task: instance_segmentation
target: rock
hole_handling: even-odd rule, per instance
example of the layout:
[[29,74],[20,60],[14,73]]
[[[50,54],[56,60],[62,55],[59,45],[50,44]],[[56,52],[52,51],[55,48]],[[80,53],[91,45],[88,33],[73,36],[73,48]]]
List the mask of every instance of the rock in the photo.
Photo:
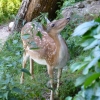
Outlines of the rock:
[[14,22],[10,22],[8,26],[8,31],[12,31],[14,24]]
[[84,0],[86,1],[76,3],[74,6],[65,7],[67,8],[62,11],[62,14],[65,18],[67,16],[68,12],[71,12],[69,11],[73,12],[73,14],[77,15],[84,18],[86,21],[89,20],[95,19],[94,18],[99,16],[100,14],[100,0]]
[[79,8],[84,8],[86,6],[81,2],[77,5],[78,7]]

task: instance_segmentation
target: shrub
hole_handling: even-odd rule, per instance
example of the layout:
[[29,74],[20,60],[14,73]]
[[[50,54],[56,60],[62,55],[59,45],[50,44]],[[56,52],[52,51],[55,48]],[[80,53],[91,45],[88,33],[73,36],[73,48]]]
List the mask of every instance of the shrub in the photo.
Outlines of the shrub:
[[19,1],[21,0],[0,0],[0,23],[4,22],[2,21],[8,21],[6,20],[13,18],[11,17],[15,17],[14,16],[17,12],[19,8],[21,2]]
[[[86,22],[78,26],[75,30],[73,34],[73,36],[79,36],[81,37],[81,41],[80,44],[83,48],[84,51],[89,51],[88,54],[89,55],[86,55],[82,61],[78,62],[78,61],[72,64],[71,67],[72,72],[74,72],[78,70],[78,71],[82,71],[82,75],[76,79],[75,85],[77,86],[81,86],[81,91],[77,94],[76,95],[73,99],[74,100],[99,100],[100,98],[100,84],[99,80],[100,74],[100,18],[97,19],[89,22]],[[70,98],[66,100],[72,100],[72,98],[67,97]]]

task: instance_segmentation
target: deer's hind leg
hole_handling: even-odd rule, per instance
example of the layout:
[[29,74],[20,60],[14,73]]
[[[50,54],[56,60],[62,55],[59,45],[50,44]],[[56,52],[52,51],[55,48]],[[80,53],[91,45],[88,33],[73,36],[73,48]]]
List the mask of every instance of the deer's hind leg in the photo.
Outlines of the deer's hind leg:
[[[24,51],[23,56],[22,68],[25,68],[27,60],[28,60],[29,55],[25,52]],[[20,79],[20,80],[21,85],[24,81],[24,73],[23,71]]]
[[34,77],[34,62],[32,58],[30,56],[30,67],[31,79],[35,78]]

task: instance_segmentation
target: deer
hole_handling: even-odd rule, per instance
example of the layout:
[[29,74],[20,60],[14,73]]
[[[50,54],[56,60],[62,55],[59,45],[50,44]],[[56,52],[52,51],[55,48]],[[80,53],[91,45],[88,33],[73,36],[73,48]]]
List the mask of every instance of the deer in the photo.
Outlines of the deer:
[[[57,75],[57,83],[56,92],[58,95],[58,91],[60,84],[60,80],[62,72],[63,67],[65,67],[67,62],[68,62],[69,56],[68,49],[67,45],[64,40],[60,34],[60,33],[65,27],[69,22],[70,18],[69,17],[67,18],[62,18],[58,20],[54,20],[54,21],[48,23],[45,29],[43,26],[44,25],[39,24],[39,26],[35,21],[34,23],[30,22],[26,23],[24,27],[22,28],[21,33],[21,38],[23,45],[24,50],[23,57],[23,68],[25,68],[28,57],[30,60],[30,71],[32,80],[34,78],[33,71],[34,70],[33,67],[34,67],[33,64],[34,61],[38,63],[39,64],[46,65],[47,67],[47,71],[50,78],[50,84],[52,89],[53,87],[54,89],[54,69],[56,69],[58,70]],[[34,49],[30,49],[33,47],[31,43],[29,42],[33,42],[34,41],[39,48],[35,50]],[[50,96],[50,100],[54,100],[54,91],[51,89]],[[24,73],[23,71],[20,80],[21,85],[24,81]],[[40,38],[37,34],[38,31],[40,31],[42,35],[42,38]],[[27,38],[26,39],[22,37],[26,34],[27,34],[31,35]],[[37,28],[35,29],[33,28],[33,24],[37,26]]]

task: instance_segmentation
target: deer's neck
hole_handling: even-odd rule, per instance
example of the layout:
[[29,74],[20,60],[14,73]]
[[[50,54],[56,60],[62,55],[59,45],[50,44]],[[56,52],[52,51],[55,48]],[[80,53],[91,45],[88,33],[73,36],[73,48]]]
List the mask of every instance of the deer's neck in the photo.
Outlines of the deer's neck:
[[58,35],[50,35],[50,36],[54,41],[56,45],[58,53],[61,45],[60,41],[61,43],[60,39],[61,41],[60,37],[61,39],[60,34],[56,34]]
[[55,57],[55,61],[58,61],[58,62],[55,63],[58,63],[59,61],[59,53],[60,55],[61,48],[61,44],[62,40],[61,42],[62,39],[60,34],[59,34],[52,36],[51,34],[50,36],[54,41],[56,45],[56,52]]

